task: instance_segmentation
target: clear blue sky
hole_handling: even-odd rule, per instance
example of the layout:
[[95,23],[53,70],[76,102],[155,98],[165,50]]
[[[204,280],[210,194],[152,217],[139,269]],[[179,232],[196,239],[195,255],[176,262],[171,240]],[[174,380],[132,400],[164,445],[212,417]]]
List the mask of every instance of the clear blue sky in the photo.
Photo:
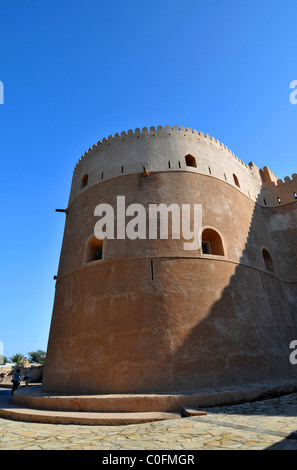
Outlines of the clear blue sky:
[[208,133],[224,143],[245,163],[252,161],[259,167],[268,165],[281,179],[297,171],[297,106],[290,103],[290,82],[297,79],[297,4],[296,0],[168,0],[144,2],[135,1],[67,0],[0,0],[0,80],[4,85],[4,104],[0,106],[1,204],[1,226],[0,339],[4,344],[4,353],[7,357],[18,352],[25,354],[38,349],[46,349],[54,296],[54,276],[57,270],[65,220],[64,214],[55,213],[55,208],[66,208],[73,169],[80,156],[91,146],[104,137],[124,130],[168,124],[189,127]]

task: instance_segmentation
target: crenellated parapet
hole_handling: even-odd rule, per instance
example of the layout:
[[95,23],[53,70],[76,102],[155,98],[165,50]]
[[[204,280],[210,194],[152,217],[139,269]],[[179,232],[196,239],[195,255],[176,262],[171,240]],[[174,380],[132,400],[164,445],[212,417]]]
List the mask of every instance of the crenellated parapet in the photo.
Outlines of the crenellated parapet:
[[[189,128],[167,125],[163,126],[138,128],[111,135],[89,148],[78,161],[74,170],[70,202],[89,187],[115,177],[144,172],[148,173],[168,171],[190,171],[219,179],[231,185],[256,202],[262,183],[260,171],[253,163],[247,165],[242,161],[223,143],[208,134]],[[188,154],[195,159],[195,165],[189,165],[184,159]],[[83,179],[87,179],[87,184],[82,184]]]
[[263,183],[263,188],[261,192],[261,197],[265,205],[271,206],[275,206],[280,205],[289,204],[297,201],[297,175],[295,172],[290,179],[289,175],[284,178],[284,181],[280,179],[276,179],[276,181],[272,181],[269,183]]
[[113,135],[109,135],[107,138],[103,138],[102,141],[99,141],[91,147],[84,153],[76,164],[75,169],[80,165],[84,158],[87,158],[91,152],[99,152],[106,147],[133,139],[138,139],[142,137],[153,137],[157,136],[159,137],[172,135],[175,137],[187,137],[192,136],[193,138],[198,140],[205,139],[225,150],[240,163],[248,168],[248,166],[243,162],[226,146],[221,142],[208,134],[187,128],[183,126],[179,127],[177,125],[171,126],[168,125],[164,126],[158,125],[160,126],[143,127],[141,131],[140,127],[134,130],[130,129],[131,130],[121,132],[121,134],[117,133]]
[[[190,171],[220,179],[226,183],[231,185],[259,204],[265,206],[276,206],[296,201],[297,185],[296,174],[292,175],[292,179],[287,177],[282,181],[266,166],[261,170],[252,162],[247,165],[241,160],[223,143],[208,134],[189,128],[165,125],[167,126],[155,126],[132,129],[110,135],[91,147],[81,156],[74,169],[70,202],[84,190],[93,185],[98,184],[112,178],[136,173],[166,171]],[[196,166],[190,167],[185,163],[184,159],[187,154],[193,155],[196,160]],[[87,179],[87,184],[82,184],[83,178]]]

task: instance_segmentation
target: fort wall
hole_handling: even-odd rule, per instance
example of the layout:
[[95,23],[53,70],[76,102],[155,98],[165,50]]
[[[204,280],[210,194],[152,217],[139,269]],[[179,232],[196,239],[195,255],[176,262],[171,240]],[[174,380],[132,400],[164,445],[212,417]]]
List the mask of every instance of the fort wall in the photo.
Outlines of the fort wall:
[[[289,201],[289,194],[295,189],[296,177],[281,184],[269,169],[259,170],[253,162],[246,166],[222,144],[210,137],[189,129],[166,126],[119,134],[104,140],[89,150],[78,163],[74,171],[56,285],[56,291],[43,384],[44,391],[63,393],[128,393],[165,392],[225,386],[285,377],[295,372],[289,361],[289,343],[297,337],[296,322],[297,277],[295,271],[297,256],[294,234],[297,226],[295,197]],[[150,203],[202,204],[202,222],[204,233],[214,230],[221,240],[221,251],[184,251],[183,240],[117,239],[103,241],[101,259],[89,259],[88,251],[94,232],[96,204],[105,203],[115,207],[118,194],[125,196],[127,205],[137,202],[145,206]],[[275,193],[281,194],[281,202],[275,200]]]

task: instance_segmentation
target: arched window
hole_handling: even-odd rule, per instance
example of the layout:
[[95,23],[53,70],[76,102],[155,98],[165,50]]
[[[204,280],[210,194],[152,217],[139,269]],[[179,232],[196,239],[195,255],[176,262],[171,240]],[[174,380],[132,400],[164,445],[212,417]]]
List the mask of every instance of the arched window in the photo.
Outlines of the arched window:
[[268,251],[265,249],[263,249],[262,252],[262,254],[265,266],[267,271],[269,271],[273,273],[275,272],[274,265],[272,258]]
[[102,259],[103,253],[103,240],[101,240],[93,236],[88,242],[86,250],[86,263]]
[[234,173],[233,176],[234,182],[236,186],[240,187],[239,181],[236,175]]
[[81,185],[81,189],[85,187],[88,183],[88,176],[87,174],[82,178]]
[[202,232],[202,250],[203,254],[211,254],[220,256],[224,256],[224,252],[222,240],[219,234],[215,230],[208,228]]
[[193,156],[189,154],[185,156],[186,165],[191,167],[195,167],[197,168],[196,158]]

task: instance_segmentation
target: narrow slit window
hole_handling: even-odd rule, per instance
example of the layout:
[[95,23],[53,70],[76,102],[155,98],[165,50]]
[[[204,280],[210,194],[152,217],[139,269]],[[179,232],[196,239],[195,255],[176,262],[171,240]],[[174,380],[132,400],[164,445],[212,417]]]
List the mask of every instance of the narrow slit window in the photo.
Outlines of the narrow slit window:
[[185,156],[185,158],[186,166],[193,167],[197,168],[196,158],[193,156],[189,154]]
[[281,200],[280,197],[277,197],[277,200],[278,204],[281,204]]
[[272,258],[268,251],[265,249],[263,249],[262,252],[262,254],[266,270],[273,273],[275,272],[274,265]]
[[179,168],[181,168],[181,162],[179,160],[178,163]]
[[293,195],[296,200],[297,198],[297,193],[295,192],[293,192]]
[[211,168],[209,167],[208,166],[209,174],[211,174]]
[[153,282],[154,278],[154,271],[153,260],[151,260],[151,279]]
[[81,189],[85,187],[88,183],[88,176],[87,174],[82,178],[81,185]]
[[236,175],[234,174],[233,173],[233,177],[235,185],[240,188],[239,180],[238,179]]

